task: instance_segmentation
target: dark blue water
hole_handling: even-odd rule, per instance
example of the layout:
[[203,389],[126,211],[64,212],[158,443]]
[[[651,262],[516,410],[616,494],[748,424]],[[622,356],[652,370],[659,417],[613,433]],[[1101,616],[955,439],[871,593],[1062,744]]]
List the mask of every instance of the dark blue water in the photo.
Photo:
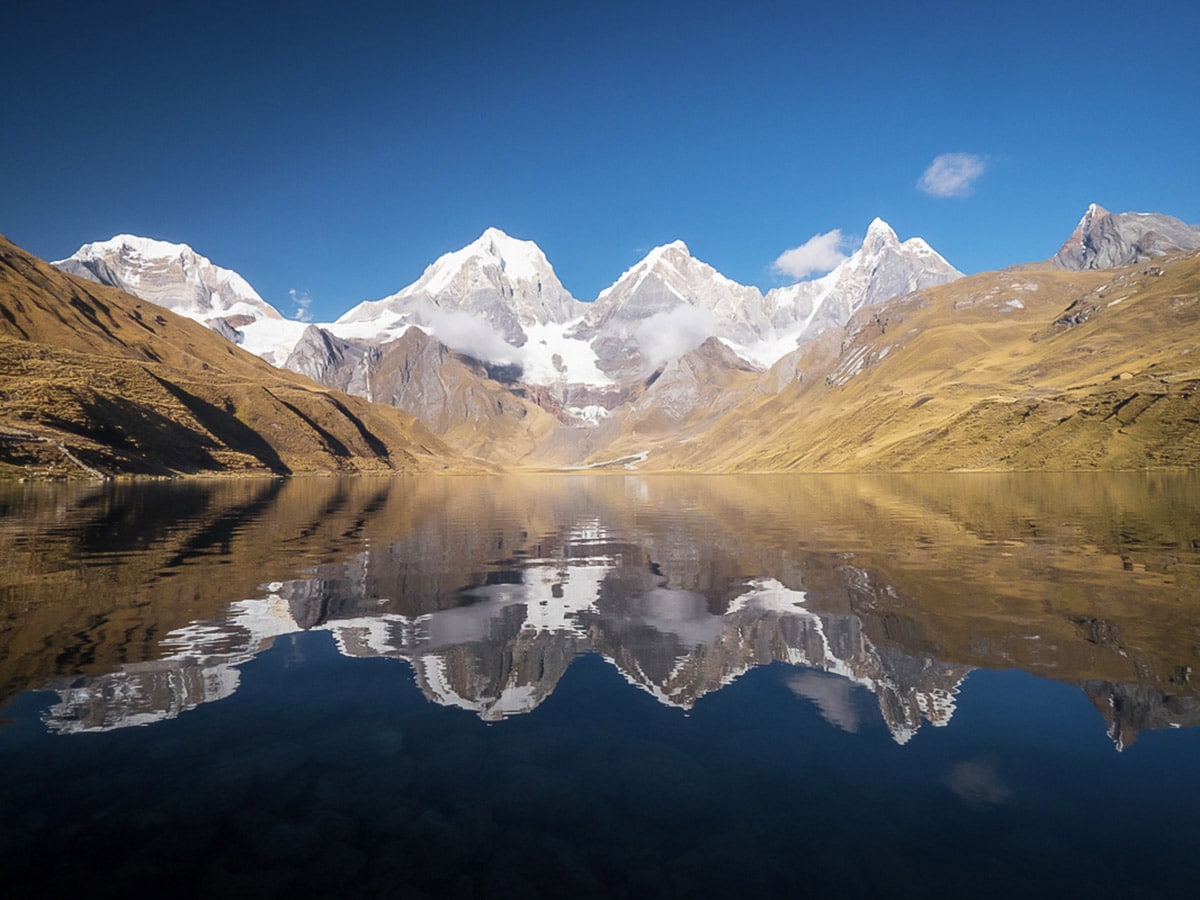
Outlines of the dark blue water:
[[[480,509],[478,483],[439,489],[426,505],[415,488],[378,495],[353,486],[335,504],[325,484],[273,499],[219,496],[135,547],[103,550],[121,596],[96,597],[94,558],[71,542],[97,519],[67,493],[36,504],[13,542],[5,603],[6,679],[44,682],[10,694],[0,729],[0,860],[8,896],[172,894],[187,896],[929,896],[1191,896],[1200,791],[1200,718],[1190,675],[1198,638],[1191,517],[1170,505],[1158,519],[1142,485],[1104,487],[1111,504],[1086,517],[1036,484],[1025,498],[1072,542],[1017,541],[1011,496],[981,524],[991,486],[933,494],[924,507],[908,486],[727,489],[695,483],[582,480],[555,487],[491,486],[505,510]],[[213,549],[196,538],[214,512],[245,508]],[[1155,522],[1154,532],[1104,538],[1114,517]],[[797,499],[809,500],[803,528],[795,523]],[[33,562],[26,558],[31,534],[43,535]],[[751,534],[736,526],[740,514],[760,524]]]

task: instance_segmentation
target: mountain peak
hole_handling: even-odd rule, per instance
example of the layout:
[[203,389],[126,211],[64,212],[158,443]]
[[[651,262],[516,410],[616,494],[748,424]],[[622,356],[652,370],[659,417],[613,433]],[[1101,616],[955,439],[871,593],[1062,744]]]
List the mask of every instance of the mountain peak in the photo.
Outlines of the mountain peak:
[[[576,302],[562,285],[541,248],[532,241],[515,238],[496,227],[488,227],[475,240],[460,249],[439,256],[416,281],[382,300],[363,302],[338,318],[336,325],[352,326],[357,336],[386,334],[396,335],[411,324],[422,324],[454,347],[447,333],[465,322],[454,317],[464,314],[481,320],[513,348],[523,346],[527,339],[525,327],[553,322],[564,322],[577,315]],[[441,332],[432,322],[441,322]]]
[[894,240],[899,240],[895,231],[886,221],[876,216],[868,226],[866,238],[877,237],[888,237]]
[[502,263],[520,259],[546,260],[544,254],[535,242],[514,238],[499,228],[489,227],[474,241],[462,250],[472,250],[490,257]]
[[1051,260],[1057,266],[1070,270],[1107,268],[1140,262],[1166,254],[1200,248],[1200,226],[1190,225],[1174,217],[1153,213],[1126,212],[1114,214],[1094,202],[1089,207],[1072,233]]
[[[200,256],[187,244],[175,243],[124,233],[116,235],[108,240],[83,244],[70,259],[94,259],[130,251],[146,258],[155,259],[173,258],[188,255],[196,257],[198,261],[209,262],[206,258]],[[52,263],[54,266],[67,261],[63,259]]]
[[1111,215],[1108,210],[1096,203],[1090,203],[1084,214],[1081,218],[1076,228],[1076,232],[1088,231],[1098,219]]
[[419,290],[434,295],[446,290],[456,279],[460,279],[464,270],[476,266],[486,269],[498,269],[507,280],[514,283],[524,281],[536,285],[548,274],[553,278],[553,269],[539,246],[535,242],[514,238],[498,228],[489,227],[475,240],[459,250],[444,254],[427,268],[420,279],[401,293],[411,293]]
[[685,261],[693,258],[688,247],[684,241],[678,239],[667,244],[661,245],[652,249],[635,268],[645,266],[648,270],[654,268],[661,262],[672,264],[677,261]]
[[660,253],[673,250],[684,254],[690,256],[690,251],[686,243],[682,239],[678,239],[654,249]]
[[108,240],[84,244],[71,257],[51,263],[57,268],[96,282],[116,287],[200,322],[231,315],[247,315],[253,318],[283,319],[280,313],[263,299],[238,272],[218,266],[186,244],[174,243],[128,234],[119,234]]

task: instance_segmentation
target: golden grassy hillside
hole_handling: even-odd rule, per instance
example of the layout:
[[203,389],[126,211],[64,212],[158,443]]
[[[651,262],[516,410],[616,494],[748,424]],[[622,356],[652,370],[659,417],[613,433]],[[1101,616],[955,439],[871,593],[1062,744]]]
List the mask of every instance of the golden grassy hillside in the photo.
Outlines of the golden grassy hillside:
[[1123,469],[1200,466],[1200,316],[1200,254],[1194,254],[1116,270],[1067,272],[1044,267],[1021,267],[973,276],[859,311],[841,334],[829,335],[779,364],[761,380],[759,389],[697,438],[653,453],[645,467],[702,471],[905,471]]
[[0,237],[0,478],[138,474],[387,472],[441,469],[459,458],[407,414],[324,388],[301,376],[278,370],[201,325],[119,291],[61,273]]

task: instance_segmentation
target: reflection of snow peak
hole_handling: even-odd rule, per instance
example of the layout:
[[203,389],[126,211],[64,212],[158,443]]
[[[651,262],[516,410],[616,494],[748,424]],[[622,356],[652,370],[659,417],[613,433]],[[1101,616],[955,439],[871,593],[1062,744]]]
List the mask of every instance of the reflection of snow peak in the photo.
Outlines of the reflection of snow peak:
[[[329,620],[307,629],[329,631],[340,653],[349,657],[384,657],[408,661],[420,690],[438,704],[466,709],[489,721],[529,712],[550,694],[574,655],[597,651],[630,682],[668,706],[690,709],[701,696],[729,684],[750,669],[776,660],[829,673],[873,692],[895,741],[905,743],[924,720],[940,726],[951,718],[962,671],[873,647],[856,616],[810,612],[807,595],[768,578],[752,580],[721,616],[710,612],[704,596],[660,584],[615,593],[610,584],[620,576],[620,560],[604,550],[613,539],[599,521],[583,521],[565,532],[563,556],[523,561],[511,582],[484,585],[461,592],[466,604],[414,617],[384,612]],[[306,597],[312,585],[303,581],[268,584],[269,596],[232,603],[229,616],[219,621],[194,623],[165,635],[163,646],[170,654],[159,661],[124,666],[119,672],[60,690],[61,701],[47,712],[48,727],[59,732],[109,729],[150,723],[230,695],[239,683],[238,667],[282,635],[300,631],[286,596]],[[815,701],[828,721],[840,728],[856,721],[839,691],[796,681],[792,690]]]
[[283,600],[274,594],[264,600],[248,600],[231,604],[231,616],[219,622],[194,623],[166,634],[161,645],[172,651],[162,659],[126,665],[121,670],[59,691],[60,701],[49,709],[43,718],[50,730],[61,733],[104,731],[147,724],[175,717],[203,703],[216,701],[232,695],[241,682],[237,667],[268,647],[275,637],[298,630]]

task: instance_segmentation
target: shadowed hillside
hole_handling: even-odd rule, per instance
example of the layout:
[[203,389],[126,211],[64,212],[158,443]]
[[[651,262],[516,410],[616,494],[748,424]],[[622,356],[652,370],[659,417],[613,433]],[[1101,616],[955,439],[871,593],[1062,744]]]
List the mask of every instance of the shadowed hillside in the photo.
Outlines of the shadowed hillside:
[[199,324],[117,290],[63,274],[0,237],[0,477],[92,477],[119,474],[172,475],[214,473],[274,474],[440,470],[460,459],[406,413],[321,387],[304,377],[275,368]]

